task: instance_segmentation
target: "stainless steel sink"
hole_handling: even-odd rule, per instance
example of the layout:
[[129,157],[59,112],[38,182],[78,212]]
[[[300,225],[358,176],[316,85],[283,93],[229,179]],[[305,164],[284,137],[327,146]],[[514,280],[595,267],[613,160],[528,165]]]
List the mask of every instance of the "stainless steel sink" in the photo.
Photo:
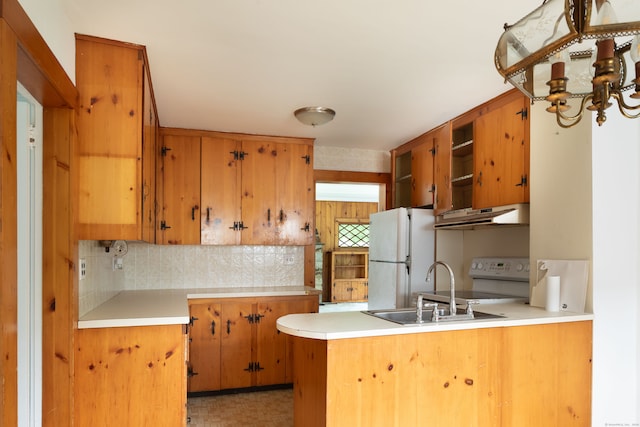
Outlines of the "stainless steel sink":
[[[363,311],[363,313],[385,320],[404,325],[420,325],[432,323],[432,310],[424,309],[422,313],[422,323],[417,321],[416,309],[410,308],[403,308],[405,309],[373,310]],[[449,309],[439,309],[440,318],[439,322],[449,322],[459,320],[476,320],[495,318],[503,318],[503,316],[474,311],[474,315],[473,319],[466,317],[463,309],[458,309],[457,316],[452,317],[448,317],[449,313]]]

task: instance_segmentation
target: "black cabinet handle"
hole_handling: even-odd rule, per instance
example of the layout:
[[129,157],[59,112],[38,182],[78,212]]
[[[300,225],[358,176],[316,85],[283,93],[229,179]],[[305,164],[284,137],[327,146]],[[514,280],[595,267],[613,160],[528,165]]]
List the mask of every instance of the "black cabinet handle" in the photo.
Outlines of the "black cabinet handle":
[[267,218],[268,222],[270,222],[271,212],[270,207],[267,212]]
[[210,219],[210,214],[211,208],[209,207],[207,207],[206,212],[206,222],[209,223]]
[[284,213],[282,209],[281,208],[279,215],[279,221],[282,223],[284,220]]
[[215,321],[212,321],[211,324],[211,334],[215,336]]
[[229,336],[230,332],[231,320],[227,320],[227,333]]

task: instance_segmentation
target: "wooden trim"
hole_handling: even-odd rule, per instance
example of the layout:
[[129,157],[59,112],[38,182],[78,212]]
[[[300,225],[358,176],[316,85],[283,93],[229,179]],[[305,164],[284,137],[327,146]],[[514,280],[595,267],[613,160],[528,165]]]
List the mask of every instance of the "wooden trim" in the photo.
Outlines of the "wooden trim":
[[2,333],[0,339],[0,426],[17,426],[17,255],[17,190],[16,137],[16,116],[17,94],[16,89],[17,45],[15,36],[5,21],[0,18],[0,167],[0,328]]
[[55,56],[51,51],[33,23],[16,0],[0,0],[0,18],[4,19],[15,35],[18,46],[18,67],[17,78],[42,106],[75,108],[78,100],[78,92]]
[[376,183],[390,185],[391,181],[391,173],[360,172],[343,171],[323,170],[316,170],[314,172],[314,182],[359,183]]
[[229,132],[176,128],[164,127],[160,127],[160,136],[170,135],[191,136],[204,137],[223,138],[244,140],[251,141],[256,141],[263,140],[266,138],[275,143],[300,143],[310,145],[314,145],[314,139],[310,138],[279,136],[260,135]]
[[69,161],[71,138],[75,135],[74,112],[78,99],[77,90],[29,18],[16,0],[0,0],[0,327],[2,331],[0,370],[0,426],[17,426],[17,337],[16,333],[17,313],[17,221],[15,153],[16,147],[16,84],[18,80],[44,108],[43,141],[43,356],[43,426],[68,426],[71,419],[73,404],[73,333],[76,308],[77,283],[74,272],[75,246],[71,231],[71,205],[69,185],[71,165]]
[[73,260],[77,259],[77,247],[72,239],[71,194],[71,141],[75,134],[73,125],[75,115],[74,110],[63,108],[45,108],[43,112],[44,120],[43,173],[43,287],[42,291],[43,311],[43,349],[42,354],[43,376],[42,384],[43,396],[42,406],[43,410],[43,426],[63,426],[66,420],[72,420],[73,363],[73,345],[74,321],[77,317],[77,296],[78,282],[75,274],[76,268]]
[[498,108],[510,102],[519,97],[522,97],[522,93],[514,88],[483,103],[451,120],[452,128],[458,128],[474,121],[475,119],[491,110]]

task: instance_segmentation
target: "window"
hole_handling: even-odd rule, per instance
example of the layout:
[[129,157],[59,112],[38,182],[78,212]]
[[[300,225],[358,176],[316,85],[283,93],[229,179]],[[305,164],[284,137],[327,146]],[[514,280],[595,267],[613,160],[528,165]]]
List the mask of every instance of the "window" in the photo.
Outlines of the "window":
[[337,248],[369,248],[369,225],[368,221],[364,222],[360,222],[352,220],[350,221],[343,221],[337,220]]

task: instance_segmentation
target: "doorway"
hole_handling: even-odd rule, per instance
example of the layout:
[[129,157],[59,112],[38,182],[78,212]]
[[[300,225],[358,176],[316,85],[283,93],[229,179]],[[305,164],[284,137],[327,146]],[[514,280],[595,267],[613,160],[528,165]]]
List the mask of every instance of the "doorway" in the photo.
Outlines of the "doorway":
[[384,185],[376,183],[334,183],[316,182],[316,223],[315,266],[315,288],[322,290],[321,311],[352,310],[366,309],[368,282],[368,233],[369,215],[380,210],[384,202],[379,195],[384,194]]
[[43,169],[43,136],[42,132],[43,108],[22,85],[18,83],[16,132],[17,172],[17,248],[18,260],[17,277],[18,281],[17,298],[17,330],[18,412],[18,425],[23,426],[42,426],[42,255]]

